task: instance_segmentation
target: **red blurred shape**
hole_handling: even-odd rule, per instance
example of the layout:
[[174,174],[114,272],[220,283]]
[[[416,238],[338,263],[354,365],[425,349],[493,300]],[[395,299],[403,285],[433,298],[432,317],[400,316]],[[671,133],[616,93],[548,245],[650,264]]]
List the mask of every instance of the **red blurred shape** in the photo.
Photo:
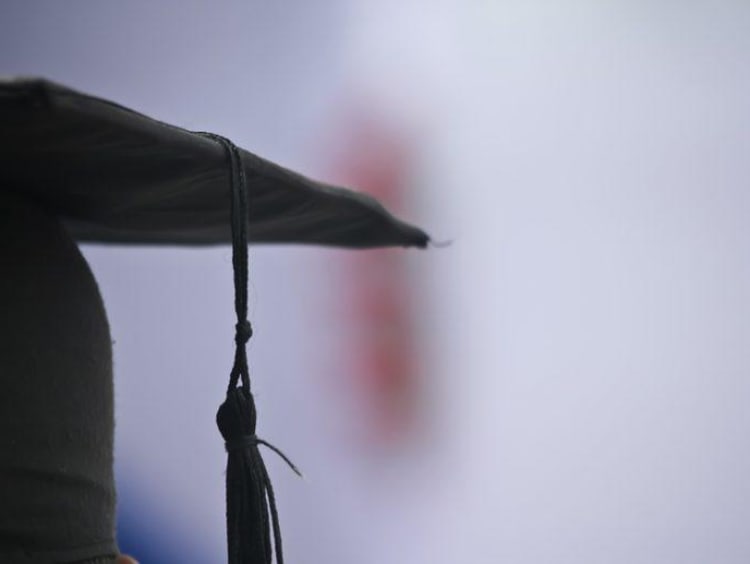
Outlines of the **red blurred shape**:
[[[370,251],[346,257],[342,284],[346,314],[344,322],[347,332],[345,373],[352,379],[356,402],[365,421],[364,430],[369,438],[379,443],[393,444],[405,440],[413,429],[416,418],[419,396],[419,372],[411,295],[413,290],[406,262],[407,256],[401,249]],[[377,197],[398,214],[404,212],[409,175],[412,164],[412,156],[406,136],[383,122],[356,116],[349,122],[334,170],[336,180]]]

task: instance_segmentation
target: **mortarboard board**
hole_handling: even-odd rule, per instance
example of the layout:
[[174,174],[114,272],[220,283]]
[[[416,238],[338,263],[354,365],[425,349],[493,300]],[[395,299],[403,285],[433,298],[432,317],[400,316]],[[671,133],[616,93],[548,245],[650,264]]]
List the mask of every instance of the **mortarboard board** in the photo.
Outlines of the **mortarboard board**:
[[[220,136],[187,131],[152,119],[117,104],[38,79],[0,80],[0,457],[0,562],[22,563],[91,561],[116,555],[112,466],[113,431],[111,346],[105,311],[95,282],[75,242],[189,245],[233,244],[237,316],[237,351],[226,402],[221,407],[218,421],[229,451],[228,488],[239,490],[240,501],[227,500],[230,562],[271,562],[270,529],[274,532],[276,558],[282,557],[271,486],[257,451],[258,444],[271,446],[254,436],[254,413],[244,357],[244,344],[251,332],[246,319],[246,242],[319,244],[358,248],[385,246],[426,246],[429,238],[419,229],[396,219],[371,197],[308,179],[239,148]],[[227,437],[227,425],[237,424],[247,436]],[[250,521],[259,531],[241,531]],[[248,485],[246,475],[260,483]]]

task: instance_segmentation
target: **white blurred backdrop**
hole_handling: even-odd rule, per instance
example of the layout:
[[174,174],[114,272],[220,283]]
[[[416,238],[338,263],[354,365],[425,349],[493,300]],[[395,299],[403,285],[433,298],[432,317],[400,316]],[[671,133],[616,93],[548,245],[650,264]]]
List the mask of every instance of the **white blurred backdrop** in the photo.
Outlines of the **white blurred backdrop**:
[[[190,129],[215,131],[266,157],[315,177],[354,185],[385,197],[403,215],[452,245],[443,249],[352,252],[285,246],[251,248],[251,315],[256,331],[250,354],[262,435],[285,450],[306,472],[301,482],[270,456],[289,562],[586,564],[743,564],[750,561],[750,416],[745,404],[750,396],[750,159],[750,4],[743,2],[437,1],[202,2],[5,2],[0,5],[0,74],[41,75]],[[121,547],[145,562],[224,562],[223,449],[213,418],[223,395],[233,350],[230,248],[190,250],[90,247],[84,249],[100,284],[116,343],[117,459]],[[167,396],[175,405],[167,417],[159,409]]]

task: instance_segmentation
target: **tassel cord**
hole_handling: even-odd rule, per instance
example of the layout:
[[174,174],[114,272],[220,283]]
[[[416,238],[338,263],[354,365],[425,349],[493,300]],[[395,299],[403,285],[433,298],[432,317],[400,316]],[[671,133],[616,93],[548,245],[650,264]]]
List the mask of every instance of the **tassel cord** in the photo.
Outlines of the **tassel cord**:
[[236,347],[235,360],[231,373],[228,389],[236,387],[238,377],[242,377],[242,387],[248,394],[250,390],[249,372],[247,364],[246,344],[252,335],[252,327],[247,318],[248,308],[248,284],[247,185],[245,172],[238,149],[230,140],[224,138],[224,144],[229,154],[230,160],[232,195],[231,217],[232,233],[232,256],[235,294],[234,299],[235,310],[237,319],[235,338]]
[[248,236],[247,231],[248,217],[247,194],[247,178],[238,148],[228,139],[212,133],[201,133],[206,137],[218,142],[226,150],[229,160],[231,195],[231,206],[230,215],[232,239],[232,258],[234,281],[234,305],[237,321],[235,327],[235,355],[228,388],[228,392],[235,388],[240,380],[244,393],[250,394],[249,370],[247,365],[246,344],[253,335],[252,327],[247,318],[248,312]]

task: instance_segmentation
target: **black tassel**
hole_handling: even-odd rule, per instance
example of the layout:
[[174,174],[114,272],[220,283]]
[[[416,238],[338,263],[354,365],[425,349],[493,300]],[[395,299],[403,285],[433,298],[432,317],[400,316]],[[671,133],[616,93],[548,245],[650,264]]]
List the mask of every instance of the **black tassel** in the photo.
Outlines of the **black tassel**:
[[[236,349],[226,399],[217,412],[217,424],[224,439],[228,457],[226,477],[227,511],[227,532],[229,564],[271,564],[274,551],[277,564],[283,564],[282,541],[274,491],[258,447],[264,445],[276,452],[301,477],[297,469],[280,450],[255,436],[257,417],[254,399],[250,390],[250,382],[246,354],[246,344],[252,335],[252,328],[247,319],[247,220],[248,216],[245,172],[236,146],[225,138],[211,134],[204,134],[220,143],[226,149],[230,162],[232,197],[231,211],[235,300],[237,319],[235,339]],[[271,543],[271,533],[273,533],[273,551]]]
[[255,435],[256,411],[253,396],[242,387],[236,387],[228,392],[226,401],[220,407],[217,414],[217,422],[228,452],[228,463],[226,476],[227,490],[227,521],[230,564],[270,564],[272,560],[270,536],[273,527],[274,547],[278,564],[283,564],[283,551],[274,491],[258,447],[261,443],[277,452],[297,474],[302,475],[284,454]]

